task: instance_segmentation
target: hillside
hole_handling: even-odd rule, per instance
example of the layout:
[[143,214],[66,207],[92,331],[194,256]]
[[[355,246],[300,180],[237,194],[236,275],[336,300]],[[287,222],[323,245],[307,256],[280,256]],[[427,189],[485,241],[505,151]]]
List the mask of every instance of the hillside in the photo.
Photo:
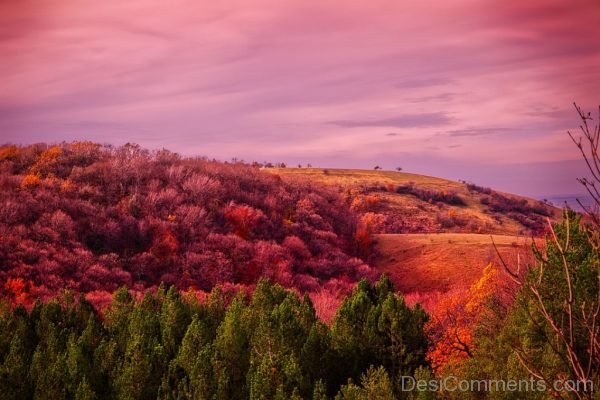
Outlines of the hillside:
[[[423,295],[442,293],[455,289],[468,287],[478,280],[484,267],[490,263],[501,264],[498,252],[504,261],[514,266],[517,262],[517,256],[522,264],[530,261],[531,238],[504,235],[441,233],[443,234],[379,234],[376,239],[377,258],[372,263],[380,271],[388,274],[398,289],[405,294]],[[492,237],[496,247],[492,243]]]
[[354,238],[359,215],[331,188],[302,179],[282,179],[242,163],[224,163],[198,158],[185,158],[165,150],[150,152],[132,144],[119,147],[77,142],[57,145],[0,146],[0,293],[15,301],[30,302],[39,297],[47,298],[63,289],[92,294],[99,302],[110,299],[110,293],[123,285],[138,291],[155,288],[163,282],[183,290],[208,291],[217,285],[252,286],[263,276],[286,287],[309,292],[330,288],[337,293],[347,293],[357,281],[363,278],[374,279],[376,273],[358,257],[362,254]]
[[485,266],[491,263],[500,265],[498,254],[491,241],[492,234],[500,253],[507,262],[516,263],[518,256],[523,264],[531,258],[531,236],[540,237],[547,226],[547,218],[554,220],[560,216],[560,210],[538,201],[520,196],[499,192],[475,185],[438,178],[402,172],[373,170],[299,168],[267,168],[263,170],[287,179],[306,178],[332,187],[344,195],[353,210],[359,212],[359,224],[372,233],[371,239],[373,254],[368,261],[379,272],[387,273],[395,285],[407,298],[427,304],[449,291],[468,287],[479,279]]
[[435,232],[490,233],[501,235],[523,235],[538,234],[545,229],[547,216],[555,218],[561,214],[559,210],[542,202],[521,196],[503,193],[475,185],[438,178],[402,172],[374,170],[302,168],[267,168],[263,170],[285,178],[304,177],[334,187],[350,199],[354,208],[362,212],[371,212],[384,215],[385,221],[377,233],[431,233]]
[[[402,291],[414,291],[421,281],[421,290],[443,290],[461,283],[464,269],[468,267],[472,277],[490,259],[486,246],[464,246],[457,250],[450,244],[458,238],[425,243],[429,248],[419,256],[399,235],[396,239],[380,234],[419,233],[441,233],[517,235],[539,234],[544,228],[546,216],[554,217],[556,210],[542,203],[470,185],[419,175],[384,171],[263,168],[238,162],[226,163],[200,158],[185,158],[165,150],[151,152],[130,144],[118,148],[80,141],[58,145],[0,146],[0,291],[14,301],[30,302],[39,297],[47,298],[64,288],[89,294],[101,304],[121,285],[140,292],[167,283],[183,290],[209,291],[216,285],[251,287],[262,277],[305,293],[318,294],[333,312],[336,298],[348,293],[361,278],[372,280],[381,272],[389,272]],[[422,241],[415,235],[409,242]]]

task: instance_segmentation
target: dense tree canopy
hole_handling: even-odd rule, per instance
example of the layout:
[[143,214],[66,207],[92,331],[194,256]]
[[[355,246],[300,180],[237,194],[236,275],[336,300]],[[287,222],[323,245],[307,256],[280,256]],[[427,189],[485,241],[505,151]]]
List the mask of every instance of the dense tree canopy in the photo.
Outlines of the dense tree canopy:
[[69,292],[64,292],[46,304],[38,303],[28,312],[21,306],[10,308],[5,302],[0,312],[0,392],[4,399],[224,399],[328,399],[339,393],[339,399],[362,398],[369,393],[397,394],[397,383],[401,374],[410,374],[425,364],[424,354],[428,346],[423,329],[426,318],[420,307],[410,308],[395,295],[388,279],[382,279],[374,287],[364,280],[345,301],[331,328],[317,319],[313,305],[308,296],[300,297],[294,292],[264,280],[260,281],[250,297],[240,290],[232,300],[218,287],[209,296],[200,299],[193,293],[182,294],[173,287],[161,287],[156,291],[136,298],[125,288],[116,291],[109,306],[101,316],[83,296],[76,298]]
[[368,257],[368,251],[355,236],[358,217],[338,192],[300,179],[284,182],[278,176],[261,172],[258,168],[240,162],[224,163],[196,158],[183,158],[166,150],[150,152],[131,144],[116,148],[85,142],[58,145],[0,146],[0,288],[4,294],[19,302],[30,302],[39,296],[48,298],[62,288],[90,294],[90,299],[107,302],[112,291],[123,285],[140,292],[164,282],[182,289],[209,290],[217,284],[228,283],[254,285],[262,275],[286,287],[295,287],[303,291],[314,291],[326,287],[348,293],[352,284],[363,278],[374,279],[374,272],[357,256]]

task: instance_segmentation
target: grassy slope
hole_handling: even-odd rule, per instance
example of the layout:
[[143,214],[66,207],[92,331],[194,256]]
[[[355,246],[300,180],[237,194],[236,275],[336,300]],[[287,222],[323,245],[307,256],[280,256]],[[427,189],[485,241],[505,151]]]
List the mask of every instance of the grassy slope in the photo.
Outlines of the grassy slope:
[[[446,206],[484,226],[485,235],[467,231],[469,227],[461,228],[467,232],[452,233],[446,232],[436,233],[386,234],[377,235],[376,244],[378,255],[373,264],[380,270],[389,274],[399,290],[405,293],[442,293],[457,287],[470,285],[480,277],[482,269],[490,262],[499,263],[498,256],[491,242],[490,233],[494,233],[494,240],[503,258],[508,262],[516,263],[517,252],[522,259],[529,257],[529,246],[532,240],[520,235],[524,227],[517,222],[503,215],[492,216],[480,201],[482,194],[475,192],[470,192],[464,184],[444,179],[401,172],[340,169],[300,168],[270,168],[264,170],[279,175],[283,178],[290,176],[303,176],[315,181],[344,188],[358,187],[368,184],[391,184],[396,186],[412,182],[418,187],[431,190],[455,192],[467,202],[467,207]],[[411,215],[416,224],[430,222],[438,211],[438,207],[418,199],[410,195],[402,195],[391,192],[380,194],[385,198],[387,207],[386,212],[397,212]]]
[[[389,274],[399,290],[405,293],[413,293],[444,292],[457,287],[472,285],[481,275],[482,269],[491,262],[499,266],[500,262],[497,253],[493,246],[491,236],[482,234],[465,234],[444,233],[440,234],[425,234],[377,235],[377,242],[378,256],[373,263],[382,271]],[[502,257],[508,263],[514,266],[518,253],[522,262],[526,261],[531,239],[506,235],[493,235],[493,239]]]
[[[524,231],[524,227],[516,221],[504,215],[498,214],[492,215],[480,201],[484,195],[476,192],[470,192],[465,185],[459,182],[433,177],[402,172],[347,169],[295,168],[266,168],[265,171],[279,175],[283,178],[290,176],[302,176],[321,183],[349,188],[372,184],[391,185],[398,186],[411,183],[420,188],[437,191],[455,192],[466,202],[467,207],[445,206],[446,212],[451,211],[473,222],[472,226],[444,230],[421,229],[425,232],[436,232],[489,233],[503,235],[519,235]],[[391,192],[378,194],[383,198],[386,207],[385,213],[396,213],[407,216],[409,220],[414,221],[415,231],[419,231],[419,227],[428,227],[436,224],[435,219],[439,210],[437,206],[421,200],[413,196]],[[522,196],[510,195],[517,198]],[[531,203],[536,200],[528,199]],[[479,226],[475,230],[473,226]]]

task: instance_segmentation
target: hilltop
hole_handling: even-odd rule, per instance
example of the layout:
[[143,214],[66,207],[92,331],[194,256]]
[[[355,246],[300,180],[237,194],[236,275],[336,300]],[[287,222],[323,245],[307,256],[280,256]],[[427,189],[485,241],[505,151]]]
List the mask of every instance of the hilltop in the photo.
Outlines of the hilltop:
[[440,233],[444,232],[531,236],[540,234],[546,227],[546,217],[553,219],[560,216],[560,210],[546,203],[522,196],[501,192],[474,184],[403,172],[375,170],[307,168],[263,168],[264,171],[277,175],[284,179],[303,177],[333,187],[350,199],[352,207],[364,213],[369,212],[382,215],[385,219],[377,233]]

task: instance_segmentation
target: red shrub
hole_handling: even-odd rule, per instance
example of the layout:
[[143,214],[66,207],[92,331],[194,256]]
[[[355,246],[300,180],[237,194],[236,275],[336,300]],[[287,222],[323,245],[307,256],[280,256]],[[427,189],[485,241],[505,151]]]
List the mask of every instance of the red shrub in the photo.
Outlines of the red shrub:
[[264,215],[261,211],[246,205],[238,205],[231,201],[228,206],[225,208],[224,213],[226,219],[231,225],[234,233],[242,238],[248,239],[253,229],[257,227]]

